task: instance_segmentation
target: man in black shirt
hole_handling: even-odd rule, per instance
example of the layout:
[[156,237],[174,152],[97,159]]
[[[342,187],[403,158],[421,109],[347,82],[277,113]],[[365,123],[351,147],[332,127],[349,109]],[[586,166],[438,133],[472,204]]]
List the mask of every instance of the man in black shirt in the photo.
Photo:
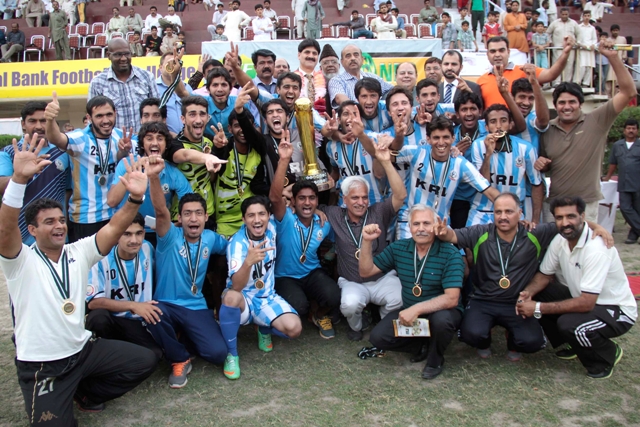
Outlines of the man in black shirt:
[[156,26],[151,26],[151,34],[146,37],[144,46],[146,50],[146,56],[160,56],[160,47],[162,43],[162,38],[158,36],[158,31]]

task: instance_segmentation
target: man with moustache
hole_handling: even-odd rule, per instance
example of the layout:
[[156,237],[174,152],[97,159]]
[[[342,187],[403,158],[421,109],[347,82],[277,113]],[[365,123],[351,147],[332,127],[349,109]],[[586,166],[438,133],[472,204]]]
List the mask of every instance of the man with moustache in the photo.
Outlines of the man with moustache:
[[[340,70],[340,65],[338,56],[333,48],[330,44],[325,44],[322,49],[319,59],[320,69],[327,85],[330,80],[338,75]],[[333,109],[331,105],[329,92],[325,90],[325,111],[329,117],[333,117]]]
[[366,77],[357,82],[354,88],[354,91],[357,101],[363,109],[361,116],[366,131],[381,132],[390,127],[393,123],[387,109],[386,102],[382,100],[382,89],[378,80]]
[[[241,377],[237,347],[237,337],[239,326],[253,323],[257,326],[258,346],[261,351],[268,352],[273,350],[271,334],[284,338],[297,338],[302,330],[301,322],[294,308],[275,292],[276,227],[275,220],[270,219],[269,199],[263,196],[254,196],[243,201],[241,208],[244,224],[230,241],[227,250],[229,276],[220,311],[220,326],[228,351],[223,370],[226,377],[233,380]],[[283,148],[290,144],[285,138],[280,144]],[[286,169],[282,166],[279,170],[281,180]]]
[[442,80],[443,76],[442,69],[442,59],[435,57],[431,57],[426,60],[424,67],[425,78],[434,81],[439,84]]
[[265,91],[271,94],[275,93],[277,80],[274,76],[274,67],[276,59],[276,55],[272,51],[265,49],[258,49],[252,53],[251,58],[256,72],[256,76],[253,81],[257,88]]
[[[25,220],[25,211],[30,204],[40,198],[42,194],[47,194],[51,198],[64,205],[70,170],[70,160],[68,154],[47,141],[41,150],[41,155],[46,155],[51,163],[27,183],[18,222],[23,243],[30,247],[35,241],[34,237],[28,232],[28,225]],[[35,134],[42,138],[45,134],[46,119],[45,115],[46,103],[42,101],[28,101],[21,111],[21,123],[24,134],[17,146],[21,149],[26,136],[33,139]],[[15,155],[14,146],[10,144],[0,151],[0,195],[4,193],[13,173],[13,160]]]
[[[623,354],[621,347],[611,339],[627,332],[637,320],[637,304],[632,293],[618,253],[615,248],[607,248],[601,238],[589,238],[593,231],[585,222],[586,203],[580,197],[563,197],[552,200],[551,207],[559,235],[554,238],[540,266],[539,271],[520,294],[516,306],[517,314],[538,319],[554,349],[565,343],[571,346],[556,352],[557,357],[567,360],[577,357],[587,370],[587,376],[594,379],[603,379],[611,376],[615,365],[619,362]],[[554,276],[559,283],[553,297],[546,298],[541,293],[551,282]]]
[[99,96],[105,96],[113,101],[117,113],[115,126],[119,129],[124,128],[128,129],[132,128],[136,133],[140,126],[138,108],[141,101],[150,97],[159,97],[157,85],[152,76],[148,71],[131,65],[131,54],[128,43],[124,38],[116,38],[109,41],[107,52],[112,66],[105,72],[100,73],[92,79],[89,88],[89,99]]
[[387,236],[386,231],[393,222],[407,195],[403,181],[391,162],[391,152],[382,146],[374,148],[376,158],[380,163],[389,182],[392,195],[382,202],[370,204],[369,195],[369,181],[358,175],[347,177],[342,183],[340,187],[346,208],[335,206],[327,206],[321,207],[332,225],[335,235],[337,258],[338,285],[342,291],[340,308],[349,325],[347,338],[352,341],[361,341],[364,332],[370,325],[369,319],[363,315],[363,310],[368,303],[379,305],[382,319],[390,312],[400,307],[401,303],[400,283],[394,271],[372,275],[361,276],[358,267],[358,260],[361,256],[363,228],[369,224],[378,224],[383,231],[373,243],[373,253],[376,255],[382,252],[387,245]]
[[300,91],[300,97],[305,97],[311,100],[315,107],[316,102],[321,101],[320,104],[324,105],[324,99],[327,89],[325,78],[321,70],[315,70],[321,50],[318,40],[308,38],[301,41],[298,46],[298,52],[299,68],[293,72],[301,77],[302,85]]
[[[367,276],[393,271],[397,271],[402,293],[402,305],[385,316],[372,331],[370,341],[376,347],[383,350],[411,351],[422,346],[427,348],[411,361],[427,360],[422,372],[422,379],[433,379],[442,373],[446,349],[456,333],[461,320],[463,307],[460,302],[460,294],[464,273],[464,266],[458,250],[451,244],[442,242],[434,237],[434,229],[438,216],[434,210],[420,203],[411,209],[409,216],[411,227],[411,238],[395,241],[374,257],[372,253],[373,242],[381,235],[382,230],[378,223],[364,226],[362,252],[359,262],[360,275]],[[428,318],[430,334],[428,341],[420,338],[396,337],[394,331],[394,323],[397,319],[402,326],[412,327],[418,317]]]
[[129,154],[133,148],[129,134],[125,134],[115,127],[116,111],[113,101],[105,96],[97,96],[89,100],[86,107],[87,115],[91,122],[90,126],[65,134],[60,131],[56,120],[61,109],[57,99],[57,94],[54,90],[52,100],[45,109],[45,132],[47,140],[61,150],[70,154],[73,183],[73,192],[68,206],[69,224],[69,241],[73,242],[96,233],[108,222],[115,212],[107,203],[107,193],[115,177],[115,169],[118,161]]
[[444,81],[439,83],[438,90],[440,95],[441,103],[448,104],[454,103],[456,95],[463,91],[471,91],[481,97],[482,94],[479,86],[474,82],[463,79],[459,77],[463,67],[463,59],[461,54],[457,51],[453,50],[449,50],[444,53],[442,59],[442,66]]

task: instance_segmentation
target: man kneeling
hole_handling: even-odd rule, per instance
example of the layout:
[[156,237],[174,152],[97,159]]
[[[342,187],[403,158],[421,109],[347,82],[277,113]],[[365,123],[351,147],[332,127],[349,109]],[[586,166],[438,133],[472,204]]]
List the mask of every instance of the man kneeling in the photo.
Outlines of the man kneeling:
[[[433,379],[442,372],[444,361],[444,353],[460,324],[462,313],[460,298],[464,269],[463,262],[459,252],[452,244],[435,239],[433,228],[438,218],[434,210],[422,204],[415,204],[409,212],[409,225],[412,238],[399,240],[391,244],[382,253],[372,258],[372,243],[382,232],[377,224],[371,224],[364,227],[363,243],[359,265],[360,276],[366,277],[396,269],[402,286],[403,308],[390,313],[371,331],[370,340],[373,345],[384,350],[413,351],[421,345],[425,347],[427,362],[422,373],[423,379]],[[418,338],[395,338],[393,321],[398,318],[403,326],[412,326],[419,316],[428,318],[430,328],[430,336],[426,342]]]
[[219,318],[222,334],[227,343],[228,353],[224,366],[224,375],[230,379],[236,379],[240,377],[239,359],[237,349],[237,335],[239,326],[252,322],[258,326],[258,348],[266,353],[272,351],[271,333],[286,338],[297,338],[302,330],[301,322],[295,310],[280,296],[275,291],[274,277],[276,250],[276,237],[275,220],[270,219],[270,202],[265,196],[253,196],[242,201],[241,210],[244,224],[232,237],[227,248],[227,253],[229,277],[227,283],[227,289],[223,295]]

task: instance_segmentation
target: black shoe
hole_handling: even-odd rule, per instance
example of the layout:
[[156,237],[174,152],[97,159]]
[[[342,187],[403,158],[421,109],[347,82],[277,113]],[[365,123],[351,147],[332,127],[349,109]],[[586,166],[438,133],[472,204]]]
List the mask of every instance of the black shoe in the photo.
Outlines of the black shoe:
[[428,380],[436,378],[436,377],[442,373],[443,369],[442,364],[441,366],[433,367],[426,365],[425,366],[422,372],[422,378]]
[[74,400],[77,404],[80,411],[85,412],[95,413],[102,412],[106,407],[104,403],[97,404],[88,399],[87,397],[81,398],[77,396],[74,396]]
[[363,336],[363,332],[361,331],[356,331],[350,328],[349,329],[347,332],[347,338],[351,341],[358,341],[362,340]]
[[577,354],[575,352],[571,347],[571,346],[567,345],[566,348],[560,350],[555,353],[556,357],[557,357],[564,360],[571,360],[577,358]]
[[365,331],[368,330],[371,325],[372,322],[370,316],[367,312],[363,312],[362,315],[362,319],[361,323],[362,323],[361,331]]
[[427,344],[423,344],[420,349],[410,360],[411,363],[417,363],[423,361],[427,358],[429,348]]
[[637,243],[637,239],[633,239],[628,237],[624,242],[626,244],[633,244]]

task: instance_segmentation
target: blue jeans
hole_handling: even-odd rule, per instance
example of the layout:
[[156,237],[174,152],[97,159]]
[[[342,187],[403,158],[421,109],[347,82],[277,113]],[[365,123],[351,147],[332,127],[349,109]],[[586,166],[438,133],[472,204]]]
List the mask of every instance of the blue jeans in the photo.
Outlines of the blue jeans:
[[356,39],[360,37],[365,37],[368,39],[374,39],[373,34],[371,31],[364,29],[358,29],[353,32],[353,37],[351,38]]

